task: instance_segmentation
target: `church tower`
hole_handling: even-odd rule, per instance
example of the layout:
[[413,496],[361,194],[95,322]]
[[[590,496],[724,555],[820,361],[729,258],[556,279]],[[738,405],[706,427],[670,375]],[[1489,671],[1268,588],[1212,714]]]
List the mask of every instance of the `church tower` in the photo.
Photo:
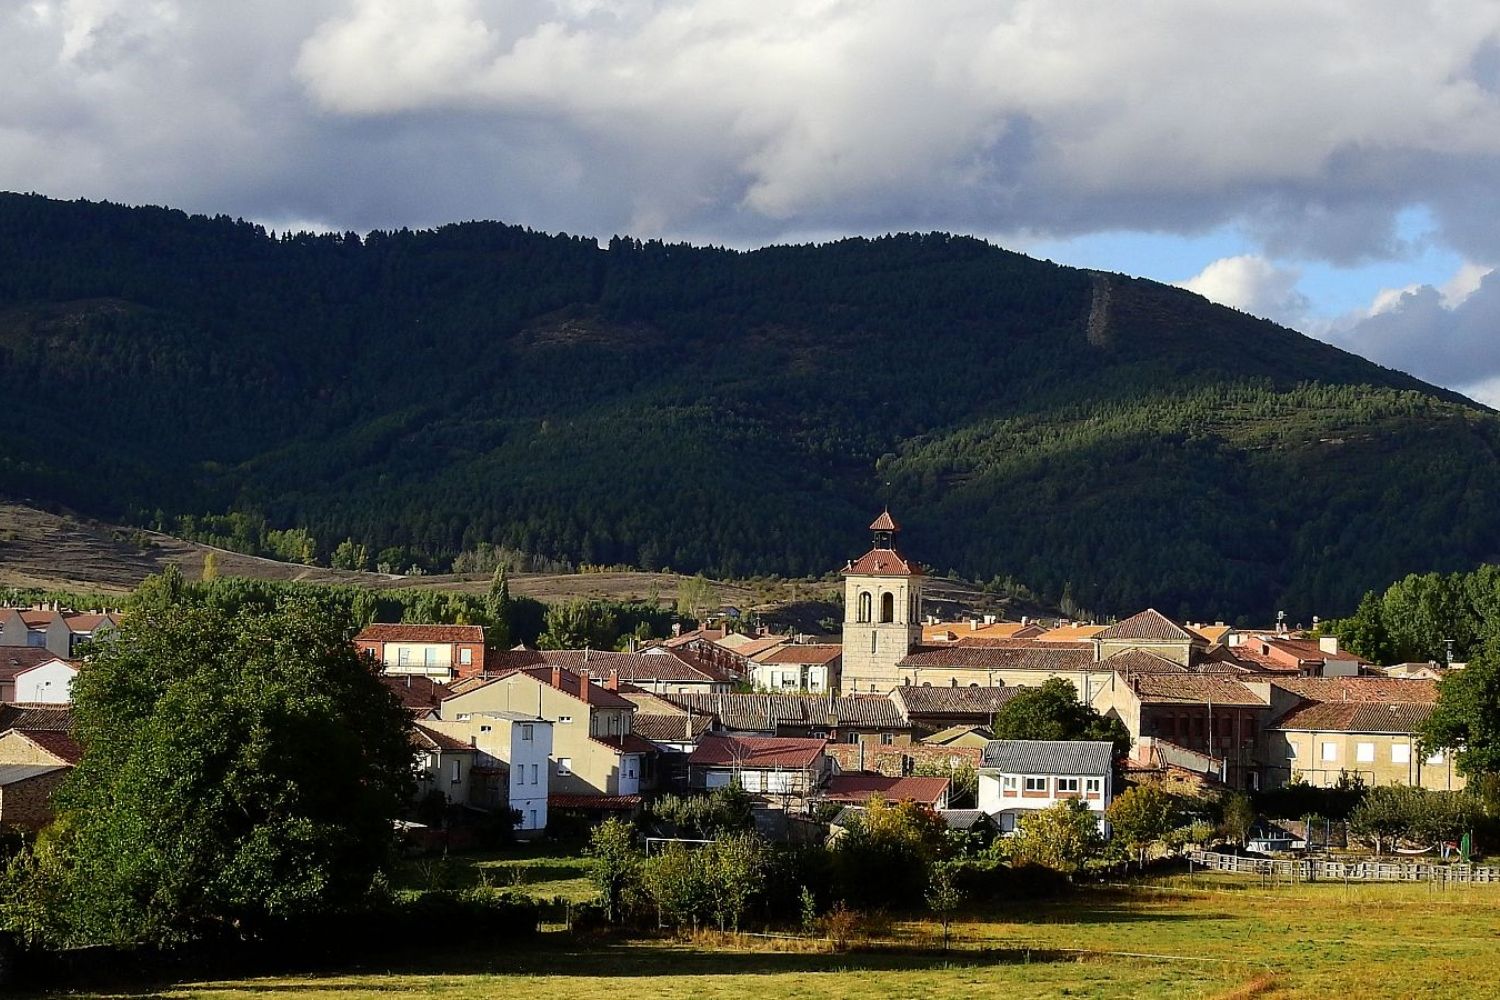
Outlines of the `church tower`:
[[874,536],[871,551],[849,563],[843,571],[845,582],[845,616],[843,629],[842,690],[845,694],[889,691],[902,683],[897,665],[920,642],[922,573],[897,552],[895,539],[901,528],[887,510],[869,526]]

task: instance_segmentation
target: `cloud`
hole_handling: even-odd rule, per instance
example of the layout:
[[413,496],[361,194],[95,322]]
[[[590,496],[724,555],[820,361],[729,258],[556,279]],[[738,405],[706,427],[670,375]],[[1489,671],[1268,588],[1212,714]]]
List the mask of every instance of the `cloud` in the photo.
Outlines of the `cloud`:
[[1396,368],[1441,385],[1450,386],[1488,403],[1500,401],[1500,294],[1500,274],[1476,264],[1466,264],[1443,286],[1423,285],[1381,292],[1369,309],[1335,322],[1324,338],[1386,366]]
[[1280,267],[1263,257],[1255,255],[1240,255],[1214,261],[1195,277],[1181,283],[1181,287],[1198,293],[1215,302],[1288,325],[1298,325],[1308,312],[1309,300],[1296,288],[1302,274],[1294,268]]

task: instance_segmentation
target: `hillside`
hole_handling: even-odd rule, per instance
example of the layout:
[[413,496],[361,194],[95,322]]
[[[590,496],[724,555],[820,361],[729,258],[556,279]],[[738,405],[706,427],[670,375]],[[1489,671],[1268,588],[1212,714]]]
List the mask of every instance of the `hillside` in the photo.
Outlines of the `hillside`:
[[1151,605],[1186,617],[1347,612],[1363,591],[1414,570],[1463,568],[1500,554],[1496,416],[1464,399],[1286,330],[1157,283],[1054,266],[965,238],[929,234],[739,252],[546,235],[486,222],[429,231],[274,238],[249,223],[171,211],[0,195],[0,376],[11,417],[0,445],[0,492],[254,549],[271,529],[300,528],[322,562],[345,537],[365,546],[369,561],[446,570],[455,555],[485,542],[548,559],[738,576],[823,574],[862,550],[871,512],[887,501],[907,525],[906,549],[941,572],[1010,577],[1105,614]]

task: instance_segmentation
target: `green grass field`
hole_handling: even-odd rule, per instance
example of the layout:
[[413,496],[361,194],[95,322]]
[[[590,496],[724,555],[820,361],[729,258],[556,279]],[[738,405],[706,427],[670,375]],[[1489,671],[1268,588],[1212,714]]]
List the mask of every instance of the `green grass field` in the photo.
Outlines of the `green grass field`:
[[[1265,885],[1253,877],[1204,875],[1160,880],[1131,888],[1087,887],[1068,901],[970,913],[954,927],[956,949],[945,956],[936,949],[937,927],[917,921],[892,928],[899,945],[835,954],[808,951],[813,942],[702,938],[689,943],[581,941],[562,933],[545,934],[539,942],[444,951],[437,933],[431,950],[401,964],[337,974],[192,983],[150,992],[151,997],[236,1000],[274,996],[357,1000],[428,996],[465,1000],[515,995],[530,1000],[581,1000],[603,996],[660,1000],[740,1000],[744,998],[1016,998],[1319,997],[1353,1000],[1370,997],[1482,998],[1500,993],[1500,888],[1478,887],[1438,891],[1411,885]],[[565,879],[534,883],[549,888]]]
[[569,854],[560,852],[555,844],[546,846],[518,845],[502,852],[484,853],[456,853],[445,857],[405,861],[397,873],[396,885],[400,888],[424,889],[437,888],[465,888],[477,885],[489,885],[497,888],[516,887],[545,900],[560,896],[575,902],[593,899],[595,891],[588,879],[588,861],[577,851]]

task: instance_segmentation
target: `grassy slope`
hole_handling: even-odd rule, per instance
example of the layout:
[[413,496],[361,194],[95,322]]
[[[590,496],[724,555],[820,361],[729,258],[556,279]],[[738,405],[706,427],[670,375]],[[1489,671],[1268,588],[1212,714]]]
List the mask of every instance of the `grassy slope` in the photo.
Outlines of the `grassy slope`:
[[[750,949],[723,942],[578,946],[559,934],[539,948],[446,954],[438,947],[411,963],[347,974],[190,984],[164,991],[160,996],[238,999],[271,994],[352,999],[435,995],[455,1000],[517,994],[536,1000],[573,1000],[604,995],[689,1000],[757,996],[825,998],[930,997],[970,1000],[979,996],[1128,998],[1207,997],[1459,997],[1492,995],[1500,964],[1493,942],[1500,931],[1500,892],[1486,886],[1435,892],[1424,886],[1374,885],[1351,888],[1333,884],[1269,887],[1252,878],[1214,875],[1172,880],[1129,890],[1085,889],[1072,901],[971,916],[956,927],[960,949],[946,959],[937,955],[860,953],[831,955]],[[936,928],[920,924],[899,929],[931,936]]]

